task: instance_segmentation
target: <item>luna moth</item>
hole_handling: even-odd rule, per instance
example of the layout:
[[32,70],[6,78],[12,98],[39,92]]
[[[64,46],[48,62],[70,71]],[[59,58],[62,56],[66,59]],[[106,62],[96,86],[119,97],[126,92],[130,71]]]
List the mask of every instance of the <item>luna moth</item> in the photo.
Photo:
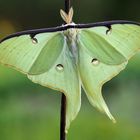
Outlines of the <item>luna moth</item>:
[[0,63],[7,66],[11,67],[27,75],[30,80],[41,85],[64,93],[67,99],[66,126],[65,130],[67,131],[70,125],[71,121],[75,119],[80,109],[81,103],[81,87],[83,88],[91,104],[99,110],[104,113],[114,122],[116,122],[114,118],[111,114],[102,96],[101,92],[103,84],[110,80],[126,67],[128,61],[140,48],[140,23],[129,21],[110,21],[86,24],[76,24],[72,22],[73,11],[72,7],[67,15],[62,9],[60,12],[62,18],[67,24],[51,28],[40,29],[24,31],[13,34],[1,40],[0,45]]

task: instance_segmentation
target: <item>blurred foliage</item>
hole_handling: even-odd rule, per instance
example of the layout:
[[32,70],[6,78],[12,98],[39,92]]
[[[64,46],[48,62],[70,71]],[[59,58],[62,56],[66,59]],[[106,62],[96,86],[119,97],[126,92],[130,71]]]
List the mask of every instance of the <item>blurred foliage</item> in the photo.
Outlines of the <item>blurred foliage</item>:
[[[60,100],[60,94],[49,89],[33,83],[26,78],[27,77],[13,70],[0,65],[0,139],[5,140],[59,140],[59,122]],[[130,61],[130,62],[125,70],[118,76],[106,84],[103,89],[104,97],[111,111],[118,122],[115,126],[107,117],[99,113],[90,106],[84,94],[82,94],[82,108],[76,120],[73,122],[68,135],[68,140],[76,140],[80,139],[85,140],[94,140],[92,139],[101,140],[140,140],[140,113],[139,109],[140,105],[139,101],[140,97],[139,90],[140,92],[140,53]],[[63,22],[59,14],[59,10],[64,7],[64,1],[42,0],[33,1],[35,0],[0,0],[0,38],[1,38],[11,33],[22,30],[61,25]],[[140,18],[140,1],[134,0],[92,0],[80,0],[74,1],[72,1],[75,13],[74,20],[77,23],[85,23],[99,21],[118,19],[140,21],[139,16]]]

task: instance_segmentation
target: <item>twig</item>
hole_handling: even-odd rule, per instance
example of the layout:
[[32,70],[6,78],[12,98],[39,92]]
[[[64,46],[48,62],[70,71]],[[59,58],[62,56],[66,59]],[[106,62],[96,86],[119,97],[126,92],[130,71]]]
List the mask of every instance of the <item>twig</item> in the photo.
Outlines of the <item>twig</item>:
[[71,0],[65,0],[65,12],[68,13],[70,9],[71,4],[70,1]]
[[[61,102],[61,113],[60,128],[60,140],[66,140],[66,134],[65,130],[66,122],[66,105],[67,101],[66,100],[66,95],[65,97],[64,93],[62,93]],[[70,7],[70,0],[65,0],[65,12],[68,13],[69,13]]]
[[60,140],[66,140],[65,126],[66,124],[66,97],[62,92],[61,103],[61,115],[60,128]]

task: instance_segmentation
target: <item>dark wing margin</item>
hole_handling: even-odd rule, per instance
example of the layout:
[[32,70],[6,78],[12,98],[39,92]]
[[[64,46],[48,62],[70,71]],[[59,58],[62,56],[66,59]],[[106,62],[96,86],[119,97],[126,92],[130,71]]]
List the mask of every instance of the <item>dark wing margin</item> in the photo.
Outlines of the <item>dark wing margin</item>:
[[64,31],[71,28],[81,29],[84,28],[88,28],[101,26],[105,26],[110,29],[111,29],[111,25],[116,24],[134,24],[140,26],[140,23],[138,22],[123,20],[113,20],[115,21],[110,21],[98,22],[94,23],[82,24],[68,24],[60,26],[50,28],[46,28],[31,30],[23,31],[12,34],[6,37],[1,40],[0,39],[0,43],[6,40],[11,38],[16,37],[23,35],[30,35],[32,39],[33,38],[36,37],[34,36],[41,33],[54,32],[60,31]]

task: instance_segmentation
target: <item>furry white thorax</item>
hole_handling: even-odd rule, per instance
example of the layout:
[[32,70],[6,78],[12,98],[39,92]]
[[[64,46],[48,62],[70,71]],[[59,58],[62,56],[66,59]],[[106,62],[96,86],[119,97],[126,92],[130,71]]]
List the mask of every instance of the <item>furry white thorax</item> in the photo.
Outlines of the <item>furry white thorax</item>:
[[67,44],[69,48],[71,55],[71,56],[75,61],[77,64],[78,55],[77,40],[77,34],[78,30],[74,29],[69,29],[63,32],[66,39]]

